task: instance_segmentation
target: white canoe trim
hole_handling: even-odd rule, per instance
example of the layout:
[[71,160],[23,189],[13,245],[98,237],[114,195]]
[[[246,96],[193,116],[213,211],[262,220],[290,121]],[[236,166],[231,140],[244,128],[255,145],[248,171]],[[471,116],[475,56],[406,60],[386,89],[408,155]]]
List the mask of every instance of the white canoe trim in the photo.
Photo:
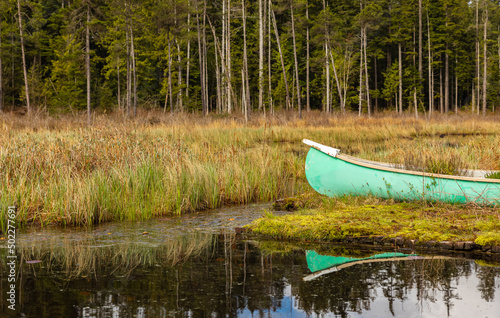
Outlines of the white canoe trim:
[[495,172],[497,171],[474,170],[467,175],[469,176],[459,176],[439,174],[408,170],[399,168],[398,165],[362,159],[343,154],[340,154],[340,150],[335,148],[329,147],[307,139],[303,139],[303,143],[304,143],[324,153],[350,163],[368,168],[387,171],[398,173],[416,175],[420,176],[467,181],[493,183],[498,184],[500,183],[500,179],[490,179],[483,177],[489,172]]
[[323,145],[313,141],[307,139],[303,139],[302,142],[320,151],[333,157],[337,157],[337,156],[340,152],[340,150],[338,149]]

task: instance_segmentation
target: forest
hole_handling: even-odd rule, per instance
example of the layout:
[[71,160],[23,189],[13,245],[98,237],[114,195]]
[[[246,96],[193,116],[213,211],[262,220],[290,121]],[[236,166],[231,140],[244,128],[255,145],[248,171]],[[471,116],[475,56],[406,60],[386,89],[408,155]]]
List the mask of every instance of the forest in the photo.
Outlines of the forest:
[[302,112],[314,109],[326,112],[352,112],[369,115],[382,111],[420,115],[465,111],[481,115],[493,112],[500,101],[500,12],[498,2],[489,0],[240,0],[124,0],[7,0],[0,3],[0,111],[12,111],[27,114],[35,112],[62,113],[88,112],[121,110],[128,116],[136,116],[138,108],[162,110],[166,112],[192,112],[226,114],[241,112],[247,120],[251,114],[291,110]]

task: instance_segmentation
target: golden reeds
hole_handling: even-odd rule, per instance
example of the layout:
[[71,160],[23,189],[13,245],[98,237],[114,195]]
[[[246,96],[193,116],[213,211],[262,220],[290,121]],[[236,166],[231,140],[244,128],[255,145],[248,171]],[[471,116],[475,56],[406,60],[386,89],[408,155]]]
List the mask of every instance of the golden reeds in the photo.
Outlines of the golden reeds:
[[[0,226],[4,227],[6,207],[13,204],[17,205],[18,223],[30,223],[91,224],[113,220],[142,219],[162,215],[218,207],[224,204],[241,204],[258,201],[266,201],[303,192],[309,188],[303,172],[305,156],[309,148],[300,143],[305,138],[339,148],[345,153],[369,159],[427,168],[432,163],[444,172],[455,173],[457,169],[475,169],[500,170],[499,136],[500,124],[491,117],[486,118],[445,116],[431,120],[418,120],[407,117],[382,117],[368,118],[353,116],[327,115],[317,112],[305,113],[303,119],[298,119],[295,113],[285,113],[270,117],[254,115],[248,125],[241,117],[179,114],[172,116],[157,112],[144,113],[131,121],[118,114],[96,116],[92,127],[85,127],[85,119],[77,116],[60,118],[42,117],[30,119],[9,114],[0,115],[0,203],[1,207]],[[449,162],[458,163],[455,168]]]

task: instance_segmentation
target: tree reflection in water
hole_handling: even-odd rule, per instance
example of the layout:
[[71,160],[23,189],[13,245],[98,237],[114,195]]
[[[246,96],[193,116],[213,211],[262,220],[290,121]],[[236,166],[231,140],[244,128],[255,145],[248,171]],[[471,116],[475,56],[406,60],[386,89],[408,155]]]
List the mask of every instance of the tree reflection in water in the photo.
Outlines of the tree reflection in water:
[[[441,316],[466,317],[481,307],[481,316],[498,315],[500,304],[496,293],[500,268],[466,259],[411,259],[403,261],[366,263],[353,266],[307,281],[302,279],[311,273],[307,266],[304,250],[295,246],[269,241],[265,242],[242,240],[233,234],[197,234],[166,240],[161,244],[148,245],[125,242],[101,246],[90,239],[40,247],[21,246],[18,250],[23,260],[43,260],[37,264],[24,264],[19,271],[18,313],[24,312],[26,317],[158,317],[174,316],[213,317],[230,316],[311,316],[322,315],[343,317],[360,316]],[[2,283],[0,287],[2,295],[6,295],[7,283],[6,250],[1,249]],[[4,299],[0,304],[2,312],[9,313]],[[347,248],[344,252],[355,253]]]

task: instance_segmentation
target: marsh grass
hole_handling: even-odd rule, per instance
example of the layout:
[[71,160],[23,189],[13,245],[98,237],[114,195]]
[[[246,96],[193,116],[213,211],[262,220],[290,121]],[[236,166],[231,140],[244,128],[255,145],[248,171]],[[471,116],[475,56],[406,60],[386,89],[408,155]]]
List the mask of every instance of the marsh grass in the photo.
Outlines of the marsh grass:
[[304,183],[301,174],[302,163],[299,157],[289,155],[284,151],[266,144],[250,144],[246,136],[251,130],[241,132],[234,129],[214,127],[193,128],[187,127],[145,129],[139,132],[131,130],[99,129],[85,130],[77,133],[73,131],[62,133],[21,133],[13,138],[4,146],[2,156],[2,180],[3,184],[2,203],[15,202],[18,208],[18,221],[47,223],[52,222],[75,225],[92,224],[113,220],[132,220],[218,207],[223,204],[242,204],[257,201],[268,201],[281,196],[291,195],[303,190]]
[[467,164],[462,160],[463,154],[457,154],[455,150],[449,148],[445,143],[445,145],[433,143],[427,143],[424,145],[417,144],[417,149],[422,151],[418,153],[400,150],[400,155],[403,159],[403,165],[400,167],[407,170],[427,172],[430,173],[461,176],[467,174]]
[[[454,171],[461,168],[497,170],[500,166],[500,137],[495,134],[500,130],[500,125],[494,118],[480,119],[473,117],[442,117],[429,121],[403,117],[379,117],[369,118],[337,115],[327,116],[318,112],[305,113],[303,119],[298,119],[295,113],[285,113],[270,117],[254,115],[247,125],[241,117],[227,116],[222,117],[179,114],[172,116],[157,112],[141,112],[135,120],[127,120],[119,113],[95,116],[93,127],[85,126],[85,117],[38,117],[30,120],[10,114],[0,115],[0,202],[1,206],[0,225],[4,230],[7,211],[6,207],[13,204],[17,206],[17,224],[37,224],[88,225],[115,220],[134,220],[219,207],[226,204],[242,204],[258,201],[268,201],[303,193],[309,189],[303,170],[308,147],[300,143],[304,137],[339,148],[345,153],[368,159],[404,164],[409,159],[414,167],[423,166],[415,159],[422,158],[443,171]],[[454,161],[441,167],[440,161],[448,162],[451,157]]]

